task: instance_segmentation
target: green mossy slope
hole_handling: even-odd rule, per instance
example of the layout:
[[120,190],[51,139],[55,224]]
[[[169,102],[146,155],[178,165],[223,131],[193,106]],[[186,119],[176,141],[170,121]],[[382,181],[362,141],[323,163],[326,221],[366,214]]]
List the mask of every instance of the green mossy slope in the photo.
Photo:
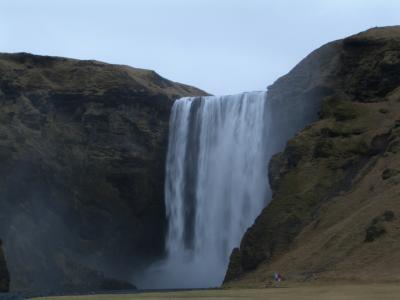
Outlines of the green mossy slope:
[[[400,281],[400,229],[399,179],[400,147],[400,27],[396,27],[375,28],[351,37],[328,44],[310,55],[291,72],[271,87],[274,97],[304,97],[310,86],[325,93],[316,95],[321,103],[320,118],[289,141],[284,151],[274,156],[269,165],[270,184],[273,191],[272,200],[245,235],[239,249],[234,250],[225,280],[225,285],[270,285],[272,272],[279,271],[290,281],[325,280]],[[394,216],[389,221],[384,218],[385,213]],[[301,73],[306,79],[298,81]]]

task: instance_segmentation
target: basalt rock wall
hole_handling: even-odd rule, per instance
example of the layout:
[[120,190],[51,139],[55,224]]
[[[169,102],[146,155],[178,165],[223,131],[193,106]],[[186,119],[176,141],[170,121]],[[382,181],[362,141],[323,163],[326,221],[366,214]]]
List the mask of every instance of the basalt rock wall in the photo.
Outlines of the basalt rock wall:
[[[100,287],[108,277],[128,280],[134,271],[138,271],[148,263],[163,255],[165,226],[164,189],[164,173],[170,109],[174,100],[182,96],[204,95],[204,91],[167,80],[152,71],[92,61],[86,61],[19,53],[15,54],[0,54],[0,233],[5,245],[14,290],[68,289],[85,287],[88,277],[97,278]],[[96,283],[92,283],[91,288],[96,289]]]

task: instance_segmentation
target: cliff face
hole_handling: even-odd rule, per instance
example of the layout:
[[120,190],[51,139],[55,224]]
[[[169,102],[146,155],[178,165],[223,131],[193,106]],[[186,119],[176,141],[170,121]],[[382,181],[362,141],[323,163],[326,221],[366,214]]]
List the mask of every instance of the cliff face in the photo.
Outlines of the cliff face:
[[264,285],[270,283],[272,272],[280,272],[290,281],[325,280],[400,281],[400,203],[398,199],[400,190],[400,26],[372,29],[354,36],[328,44],[312,53],[290,72],[269,88],[271,100],[276,101],[283,97],[294,100],[302,96],[321,103],[320,118],[298,134],[288,142],[284,151],[274,156],[269,165],[269,179],[273,194],[272,200],[245,234],[239,249],[233,250],[224,285]]
[[9,290],[9,283],[10,281],[9,274],[7,266],[3,249],[2,241],[0,239],[0,293],[8,292]]
[[163,195],[164,163],[168,134],[169,112],[174,99],[189,95],[204,95],[203,91],[167,80],[152,71],[91,61],[84,61],[52,57],[36,56],[22,53],[18,54],[0,54],[0,234],[7,248],[8,259],[13,289],[33,289],[75,287],[79,288],[86,280],[88,272],[97,272],[100,281],[106,276],[130,277],[132,270],[138,270],[144,265],[163,254],[165,219]]

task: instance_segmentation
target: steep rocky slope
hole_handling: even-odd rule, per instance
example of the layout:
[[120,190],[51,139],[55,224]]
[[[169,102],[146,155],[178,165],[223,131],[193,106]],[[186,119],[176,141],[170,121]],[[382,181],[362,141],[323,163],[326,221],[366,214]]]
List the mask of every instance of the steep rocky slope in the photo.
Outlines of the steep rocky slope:
[[9,274],[6,262],[3,247],[1,239],[0,241],[0,293],[8,292],[9,290]]
[[174,99],[188,95],[204,95],[203,91],[167,80],[152,71],[107,64],[95,61],[84,61],[19,53],[21,54],[0,54],[0,236],[5,243],[13,289],[28,289],[93,288],[121,284],[106,277],[130,278],[131,272],[163,254],[165,219],[163,196],[164,163],[168,133],[169,112]]
[[281,272],[290,281],[325,280],[400,281],[400,48],[400,26],[375,28],[348,38],[330,43],[313,52],[289,73],[269,88],[270,100],[275,101],[283,97],[296,101],[299,97],[309,97],[310,101],[317,101],[321,103],[320,119],[302,131],[288,142],[284,151],[274,156],[269,165],[269,179],[273,194],[272,200],[245,235],[239,248],[233,251],[225,280],[225,286],[256,285],[270,284],[273,271]]

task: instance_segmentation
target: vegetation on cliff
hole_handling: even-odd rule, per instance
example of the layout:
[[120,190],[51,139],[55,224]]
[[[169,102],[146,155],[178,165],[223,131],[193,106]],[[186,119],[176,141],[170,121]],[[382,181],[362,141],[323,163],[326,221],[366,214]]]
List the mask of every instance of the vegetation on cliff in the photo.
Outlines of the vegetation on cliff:
[[289,73],[269,88],[271,101],[287,96],[294,100],[299,97],[310,97],[310,101],[317,101],[321,103],[320,119],[309,126],[289,141],[284,151],[274,156],[269,165],[269,179],[273,194],[272,200],[245,235],[239,248],[233,251],[225,280],[225,285],[263,285],[271,283],[271,273],[278,270],[290,281],[318,280],[400,281],[400,217],[399,199],[400,189],[400,26],[375,28],[348,38],[330,43],[313,52]]
[[167,80],[152,71],[98,62],[41,56],[20,53],[16,54],[0,54],[0,189],[1,193],[0,210],[0,236],[5,243],[13,289],[34,289],[38,290],[84,288],[89,284],[87,277],[91,274],[90,288],[95,289],[111,282],[107,277],[130,278],[132,270],[137,270],[163,254],[165,223],[165,213],[163,197],[164,163],[168,133],[169,112],[174,99],[189,95],[202,95],[206,93],[194,88]]

